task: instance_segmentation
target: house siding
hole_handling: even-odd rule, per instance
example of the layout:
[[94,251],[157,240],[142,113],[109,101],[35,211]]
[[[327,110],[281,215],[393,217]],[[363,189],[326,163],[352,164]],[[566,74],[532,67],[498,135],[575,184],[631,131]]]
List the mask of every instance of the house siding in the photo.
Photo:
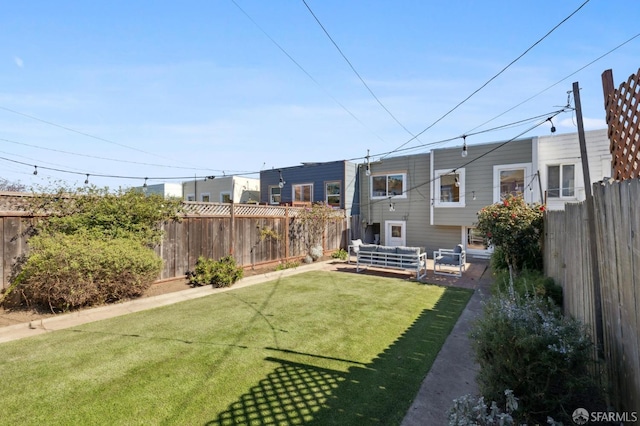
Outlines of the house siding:
[[[437,226],[473,226],[477,219],[477,213],[481,208],[494,203],[494,187],[500,183],[494,181],[494,166],[525,163],[529,165],[530,170],[533,175],[536,169],[532,163],[533,139],[515,140],[501,147],[501,143],[494,143],[469,146],[467,158],[461,157],[461,148],[447,148],[432,151],[434,168],[432,172],[433,185],[432,190],[439,184],[439,180],[435,178],[435,170],[455,170],[464,169],[465,173],[464,186],[464,193],[459,194],[464,203],[464,207],[439,207],[436,202],[433,209],[433,224]],[[525,182],[529,183],[534,176],[525,176]],[[476,199],[472,200],[474,191]]]
[[[538,153],[541,183],[545,195],[548,187],[547,165],[573,164],[575,172],[575,197],[567,198],[545,198],[548,210],[564,210],[565,202],[577,202],[585,200],[586,196],[585,192],[578,133],[565,134],[539,137],[538,144]],[[607,133],[607,129],[603,129],[585,132],[585,136],[591,184],[611,176],[611,155],[609,149],[610,143]]]
[[200,201],[203,194],[209,194],[211,202],[221,203],[220,197],[221,193],[229,193],[233,201],[237,203],[257,202],[259,198],[260,183],[259,179],[234,176],[227,177],[217,177],[213,179],[204,179],[187,181],[183,182],[183,195],[185,199],[189,195],[195,195],[196,201]]

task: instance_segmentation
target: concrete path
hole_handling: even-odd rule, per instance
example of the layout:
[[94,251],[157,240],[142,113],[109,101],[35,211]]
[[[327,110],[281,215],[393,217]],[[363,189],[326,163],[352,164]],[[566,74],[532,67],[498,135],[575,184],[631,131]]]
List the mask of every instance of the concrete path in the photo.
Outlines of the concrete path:
[[[432,267],[424,281],[428,283],[474,289],[474,294],[444,344],[405,417],[401,426],[417,426],[446,425],[449,410],[454,399],[464,395],[477,393],[476,377],[477,367],[473,359],[468,333],[473,320],[482,312],[481,299],[488,294],[491,280],[486,261],[467,264],[467,270],[461,278],[434,275]],[[0,328],[0,343],[42,334],[82,324],[167,305],[268,281],[312,270],[329,270],[355,273],[355,265],[332,261],[300,266],[296,268],[243,278],[231,288],[215,289],[208,286],[184,290],[166,294],[50,317],[40,320]],[[402,276],[403,271],[390,271],[377,268],[370,268],[359,273],[375,275]],[[407,272],[407,279],[413,276]]]

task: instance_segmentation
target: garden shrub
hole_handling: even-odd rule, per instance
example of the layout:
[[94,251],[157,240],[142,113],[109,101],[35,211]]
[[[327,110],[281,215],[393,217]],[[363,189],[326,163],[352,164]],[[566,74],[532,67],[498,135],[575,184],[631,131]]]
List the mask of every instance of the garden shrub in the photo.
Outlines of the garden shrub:
[[563,290],[561,286],[555,283],[553,279],[545,276],[541,271],[524,269],[518,276],[514,277],[511,284],[509,270],[499,270],[495,275],[494,285],[492,289],[493,293],[499,293],[508,292],[510,287],[521,296],[529,295],[530,296],[537,296],[546,299],[550,298],[556,306],[563,307]]
[[333,259],[347,260],[348,256],[348,252],[343,249],[340,249],[336,251],[331,255]]
[[486,302],[483,315],[476,323],[471,333],[476,359],[480,366],[478,381],[481,394],[487,400],[495,401],[500,405],[506,405],[504,389],[512,389],[519,399],[519,420],[528,424],[544,424],[549,416],[567,424],[571,423],[570,413],[578,407],[591,408],[596,407],[601,408],[602,394],[590,372],[594,347],[584,327],[579,321],[563,317],[559,311],[540,297],[519,295],[513,290],[492,297]]
[[152,249],[143,247],[137,242],[126,238],[100,239],[81,233],[69,235],[54,233],[36,235],[29,240],[30,254],[17,275],[14,283],[20,294],[28,305],[48,306],[53,311],[65,311],[76,308],[111,302],[142,295],[157,278],[161,270],[162,262]]
[[195,266],[195,271],[192,273],[188,273],[189,279],[189,283],[193,286],[211,285],[217,288],[226,287],[230,286],[243,277],[244,271],[242,267],[236,265],[235,259],[230,254],[217,260],[209,259],[202,256],[199,257]]
[[296,268],[300,266],[300,262],[296,261],[286,261],[286,262],[278,264],[276,267],[276,271],[284,270],[287,269]]
[[316,261],[322,257],[324,253],[322,246],[314,246],[310,248],[309,254],[313,260],[314,261]]

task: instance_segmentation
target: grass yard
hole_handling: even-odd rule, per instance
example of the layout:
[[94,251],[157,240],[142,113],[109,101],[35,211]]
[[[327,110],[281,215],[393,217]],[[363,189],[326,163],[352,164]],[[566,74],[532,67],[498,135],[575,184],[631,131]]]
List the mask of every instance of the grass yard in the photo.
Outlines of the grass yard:
[[433,286],[403,280],[335,272],[315,271],[172,305],[0,345],[0,368],[3,376],[0,391],[0,424],[15,425],[139,425],[261,425],[294,424],[331,425],[400,424],[423,379],[472,293],[468,290]]

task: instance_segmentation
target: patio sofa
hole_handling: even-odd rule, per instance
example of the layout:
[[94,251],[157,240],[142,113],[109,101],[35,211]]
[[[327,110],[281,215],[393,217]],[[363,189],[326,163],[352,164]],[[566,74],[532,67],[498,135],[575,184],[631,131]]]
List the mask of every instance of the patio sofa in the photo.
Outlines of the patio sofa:
[[427,254],[423,253],[420,247],[405,247],[383,246],[372,244],[360,244],[357,251],[356,271],[359,272],[362,266],[370,266],[384,268],[407,270],[412,271],[416,273],[416,279],[419,280],[427,275]]

